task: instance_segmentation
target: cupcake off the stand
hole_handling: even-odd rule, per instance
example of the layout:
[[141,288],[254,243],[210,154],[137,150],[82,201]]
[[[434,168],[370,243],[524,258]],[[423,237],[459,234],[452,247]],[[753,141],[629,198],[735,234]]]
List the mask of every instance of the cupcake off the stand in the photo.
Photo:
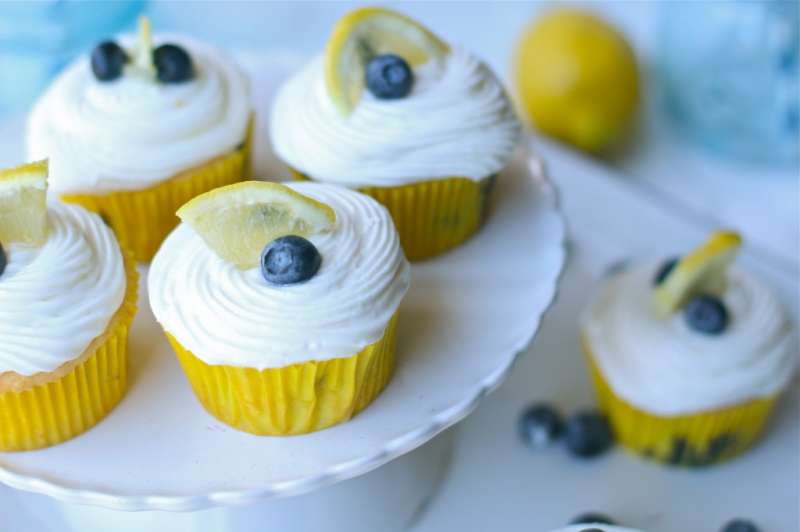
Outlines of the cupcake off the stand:
[[341,18],[334,28],[324,52],[283,85],[274,103],[269,128],[275,152],[299,178],[359,189],[386,206],[393,218],[406,254],[411,261],[432,257],[462,243],[478,230],[484,218],[488,196],[495,175],[506,166],[521,138],[521,126],[501,83],[484,63],[465,49],[450,46],[414,20],[393,11],[378,8],[360,8]]
[[248,80],[232,59],[220,50],[183,36],[158,35],[152,40],[148,21],[142,19],[139,37],[101,42],[89,56],[79,58],[56,79],[32,109],[27,128],[27,149],[29,159],[50,158],[50,188],[66,202],[76,203],[100,214],[139,261],[149,261],[166,235],[177,225],[176,210],[192,197],[217,187],[244,179],[248,171],[252,112]]
[[602,409],[607,412],[618,442],[642,455],[672,465],[697,466],[716,463],[746,451],[761,435],[778,398],[796,372],[798,350],[796,328],[775,295],[754,276],[731,264],[742,241],[737,233],[722,231],[713,234],[706,243],[680,259],[636,264],[606,278],[587,309],[582,322],[582,342],[592,370]]
[[312,183],[283,184],[250,181],[223,187],[194,198],[177,212],[183,223],[168,237],[154,259],[149,274],[149,296],[154,315],[164,329],[200,402],[213,416],[240,430],[261,435],[306,434],[344,421],[368,406],[388,384],[393,372],[395,356],[395,332],[399,305],[410,284],[410,268],[387,210],[370,197],[341,187]]
[[0,374],[0,451],[22,451],[51,446],[76,436],[98,423],[121,400],[127,389],[127,334],[136,311],[137,275],[132,258],[120,248],[114,235],[98,216],[78,206],[46,202],[47,161],[0,171]]

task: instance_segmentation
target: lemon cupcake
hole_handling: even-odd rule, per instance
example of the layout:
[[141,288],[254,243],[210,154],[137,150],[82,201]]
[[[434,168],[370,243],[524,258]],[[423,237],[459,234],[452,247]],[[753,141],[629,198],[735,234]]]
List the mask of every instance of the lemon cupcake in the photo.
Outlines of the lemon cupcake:
[[250,124],[252,112],[247,78],[230,57],[214,48],[181,36],[157,36],[153,45],[147,21],[143,19],[138,40],[128,38],[100,43],[89,56],[80,58],[59,76],[34,107],[28,121],[27,148],[30,159],[49,157],[51,162],[50,187],[66,202],[77,203],[99,214],[116,232],[123,246],[132,250],[137,260],[148,262],[166,235],[178,224],[174,212],[184,203],[201,192],[244,179],[249,167]]
[[373,197],[389,208],[409,260],[427,259],[458,245],[477,231],[484,217],[488,195],[495,175],[507,165],[521,137],[521,128],[503,87],[487,65],[462,48],[451,47],[418,23],[391,10],[367,7],[353,11],[338,21],[323,53],[285,83],[275,100],[269,124],[275,153],[289,166],[297,177],[355,188]]
[[0,337],[3,346],[0,350],[0,451],[30,450],[57,444],[88,430],[113,409],[126,391],[127,333],[136,310],[137,278],[133,260],[123,254],[112,232],[99,217],[80,207],[56,203],[46,204],[47,162],[39,162],[0,172]]
[[795,372],[797,345],[793,326],[774,294],[762,282],[731,264],[741,240],[737,233],[717,232],[700,248],[682,258],[661,263],[643,262],[614,274],[603,283],[584,316],[582,327],[583,344],[590,363],[602,407],[606,411],[619,442],[639,454],[668,464],[694,466],[716,463],[745,451],[759,436],[779,395]]
[[209,413],[237,429],[260,435],[285,435],[311,432],[345,421],[369,405],[386,386],[394,370],[395,332],[398,307],[409,285],[410,270],[387,210],[369,197],[344,188],[312,183],[285,185],[261,182],[245,182],[218,189],[195,198],[177,212],[184,222],[168,237],[154,259],[149,275],[149,291],[152,310],[173,346],[198,399]]

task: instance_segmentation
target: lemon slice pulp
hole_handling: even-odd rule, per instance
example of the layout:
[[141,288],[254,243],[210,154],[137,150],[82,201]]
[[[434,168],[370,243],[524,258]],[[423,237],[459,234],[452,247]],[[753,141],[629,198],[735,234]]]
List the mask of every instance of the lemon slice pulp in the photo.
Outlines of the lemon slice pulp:
[[218,256],[240,268],[250,268],[258,265],[261,252],[266,244],[279,237],[289,235],[307,236],[331,231],[336,221],[336,214],[330,206],[303,195],[284,185],[277,183],[254,181],[246,181],[218,188],[198,196],[183,205],[177,212],[178,217],[192,228]]
[[0,244],[15,242],[37,245],[44,243],[47,235],[47,210],[46,197],[48,170],[48,160],[43,160],[0,171]]
[[674,312],[684,304],[691,296],[701,292],[720,294],[724,291],[726,282],[726,271],[728,266],[734,259],[742,241],[740,234],[730,231],[717,231],[701,246],[681,259],[667,276],[656,288],[654,292],[654,302],[656,313],[661,317],[665,317]]
[[392,53],[402,57],[412,67],[420,65],[432,60],[441,61],[449,52],[449,47],[429,30],[409,17],[388,9],[368,7],[354,10],[338,21],[327,44],[324,56],[324,69],[326,86],[334,104],[343,115],[350,114],[359,100],[364,89],[366,65],[372,56],[381,54]]

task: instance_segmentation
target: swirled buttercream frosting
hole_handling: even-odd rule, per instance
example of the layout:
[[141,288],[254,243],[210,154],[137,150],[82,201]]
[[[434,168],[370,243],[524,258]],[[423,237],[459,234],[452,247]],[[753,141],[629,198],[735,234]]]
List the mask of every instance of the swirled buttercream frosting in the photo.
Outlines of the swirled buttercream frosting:
[[646,263],[616,274],[605,282],[588,308],[583,320],[583,334],[598,366],[616,394],[632,404],[648,412],[660,415],[678,415],[731,406],[748,400],[775,395],[788,383],[795,370],[797,358],[797,338],[786,312],[772,292],[754,277],[735,267],[728,271],[728,286],[722,298],[730,317],[729,326],[719,335],[708,335],[690,328],[680,310],[665,320],[657,318],[651,307],[652,281],[660,264]]
[[[231,58],[217,49],[183,37],[163,35],[155,38],[155,44],[167,42],[180,44],[190,54],[195,72],[193,79],[182,83],[162,83],[128,65],[119,79],[100,82],[93,76],[88,55],[78,59],[59,76],[36,104],[29,119],[27,134],[28,157],[32,160],[50,157],[49,185],[56,193],[79,193],[142,189],[236,149],[245,139],[251,108],[247,78]],[[133,54],[133,39],[121,39],[123,47]]]
[[501,170],[509,160],[521,137],[520,126],[503,86],[485,64],[463,49],[454,48],[441,66],[432,60],[414,70],[415,82],[410,94],[403,99],[380,100],[366,90],[351,115],[343,117],[332,103],[325,84],[322,58],[318,57],[283,85],[274,104],[270,121],[271,136],[275,152],[285,163],[317,180],[351,187],[368,186],[395,186],[421,181],[459,177],[480,180]]
[[155,316],[165,330],[196,356],[208,364],[268,369],[282,367],[296,363],[352,356],[381,338],[409,286],[410,271],[388,211],[369,197],[340,187],[313,183],[296,183],[287,185],[334,208],[337,222],[333,231],[308,237],[321,254],[322,262],[316,275],[303,283],[279,286],[267,283],[258,267],[242,270],[218,257],[188,225],[182,224],[167,238],[152,263],[148,279],[150,303]]
[[10,371],[26,376],[55,370],[63,364],[79,357],[94,339],[102,334],[123,300],[126,288],[126,280],[122,254],[113,233],[99,218],[80,207],[53,203],[48,206],[49,228],[47,241],[39,247],[12,243],[6,247],[8,264],[0,279],[0,373]]

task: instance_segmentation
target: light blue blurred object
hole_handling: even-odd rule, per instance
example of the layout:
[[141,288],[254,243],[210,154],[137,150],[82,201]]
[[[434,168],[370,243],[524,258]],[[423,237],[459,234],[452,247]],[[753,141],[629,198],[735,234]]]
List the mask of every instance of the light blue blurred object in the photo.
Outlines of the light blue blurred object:
[[796,162],[800,156],[800,86],[798,80],[798,49],[800,42],[800,3],[771,0],[665,2],[662,6],[660,23],[659,74],[669,110],[686,133],[704,144],[724,153],[752,160],[780,162]]
[[87,51],[97,42],[114,34],[130,25],[145,6],[145,0],[87,1],[74,0],[17,1],[0,0],[0,86],[0,113],[23,109],[31,103],[52,77],[69,61],[79,53]]

